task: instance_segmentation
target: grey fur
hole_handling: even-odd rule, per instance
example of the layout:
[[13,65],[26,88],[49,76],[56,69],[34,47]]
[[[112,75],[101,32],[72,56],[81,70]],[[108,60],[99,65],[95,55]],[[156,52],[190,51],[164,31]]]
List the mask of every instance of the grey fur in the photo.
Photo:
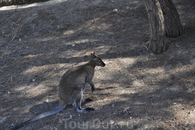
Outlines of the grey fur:
[[[90,84],[92,92],[95,90],[94,83],[93,85],[92,79],[94,75],[94,70],[95,66],[100,66],[104,67],[105,65],[105,63],[98,57],[94,54],[91,54],[92,59],[87,63],[83,65],[71,68],[63,75],[59,84],[59,105],[54,109],[50,111],[46,112],[43,113],[33,118],[14,127],[12,130],[15,130],[21,127],[30,123],[46,117],[52,115],[53,115],[61,111],[69,104],[73,104],[75,107],[77,112],[79,112],[92,111],[96,109],[92,108],[82,108],[81,105],[82,101],[83,93],[85,89],[85,85],[86,83]],[[90,101],[90,99],[89,99],[87,100],[86,100],[83,102]]]

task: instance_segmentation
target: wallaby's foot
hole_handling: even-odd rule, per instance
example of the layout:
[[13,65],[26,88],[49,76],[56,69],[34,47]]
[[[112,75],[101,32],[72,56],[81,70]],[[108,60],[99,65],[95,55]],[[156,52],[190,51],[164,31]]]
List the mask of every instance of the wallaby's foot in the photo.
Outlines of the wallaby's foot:
[[[90,111],[94,111],[96,109],[92,108],[82,108],[81,106],[81,102],[83,101],[79,100],[76,100],[78,101],[75,101],[73,105],[75,106],[77,112],[83,112]],[[89,99],[89,98],[84,101],[92,101],[92,99]]]
[[87,107],[89,108],[85,108],[85,111],[89,111],[87,112],[91,111],[95,111],[95,109],[93,108]]
[[76,109],[77,112],[84,112],[95,111],[95,109],[93,108],[82,108],[80,109]]
[[93,87],[91,88],[92,92],[96,90],[95,87]]

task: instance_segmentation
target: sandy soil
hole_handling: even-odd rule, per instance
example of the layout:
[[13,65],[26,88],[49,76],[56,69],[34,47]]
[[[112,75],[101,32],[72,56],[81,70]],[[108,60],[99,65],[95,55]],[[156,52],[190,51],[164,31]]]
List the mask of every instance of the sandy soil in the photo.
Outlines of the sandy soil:
[[0,130],[9,130],[14,126],[35,116],[38,114],[57,107],[58,95],[58,84],[62,75],[70,68],[77,65],[83,64],[89,60],[89,54],[94,51],[100,56],[107,65],[103,68],[97,67],[93,81],[97,90],[92,93],[88,85],[85,93],[84,98],[92,98],[94,101],[84,105],[85,106],[94,107],[97,111],[84,113],[76,113],[72,106],[67,107],[63,112],[32,123],[20,129],[23,130],[68,130],[72,129],[76,130],[87,129],[91,130],[116,129],[149,130],[191,130],[195,129],[195,53],[195,2],[192,0],[180,0],[174,1],[178,9],[185,32],[181,37],[169,40],[170,45],[167,52],[157,55],[147,52],[146,44],[149,39],[149,27],[143,2],[139,0],[53,0],[43,3],[37,3],[21,6],[9,6],[0,8],[0,98]]

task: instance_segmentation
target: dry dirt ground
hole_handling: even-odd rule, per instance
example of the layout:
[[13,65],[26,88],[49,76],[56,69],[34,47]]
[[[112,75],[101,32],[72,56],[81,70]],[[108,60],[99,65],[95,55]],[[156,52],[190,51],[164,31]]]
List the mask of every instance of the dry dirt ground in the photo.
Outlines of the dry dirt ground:
[[94,51],[101,57],[106,64],[106,67],[97,67],[93,81],[97,90],[92,93],[88,84],[84,98],[91,98],[95,101],[83,105],[93,107],[97,110],[95,112],[77,113],[71,105],[58,114],[40,120],[23,127],[21,130],[82,130],[124,129],[139,130],[191,130],[195,129],[195,26],[195,0],[180,0],[174,1],[177,7],[185,31],[182,36],[174,39],[169,39],[170,46],[167,51],[160,55],[156,55],[148,52],[145,46],[149,38],[149,27],[143,2],[139,0],[53,0],[43,3],[37,3],[21,6],[9,6],[0,8],[0,130],[9,130],[14,126],[35,116],[40,113],[47,111],[56,107],[58,103],[58,84],[62,75],[70,68],[77,65],[83,64],[89,60],[89,54]]

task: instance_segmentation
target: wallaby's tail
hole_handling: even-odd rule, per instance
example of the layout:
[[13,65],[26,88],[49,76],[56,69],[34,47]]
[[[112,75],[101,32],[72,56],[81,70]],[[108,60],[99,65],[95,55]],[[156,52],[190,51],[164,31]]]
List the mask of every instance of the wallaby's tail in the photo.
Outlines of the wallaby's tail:
[[36,121],[43,118],[57,113],[63,110],[66,106],[67,105],[59,105],[59,106],[52,110],[47,112],[41,113],[43,114],[38,115],[35,117],[31,119],[16,126],[11,130],[16,130],[21,127],[23,127],[23,126],[28,124],[34,121]]

